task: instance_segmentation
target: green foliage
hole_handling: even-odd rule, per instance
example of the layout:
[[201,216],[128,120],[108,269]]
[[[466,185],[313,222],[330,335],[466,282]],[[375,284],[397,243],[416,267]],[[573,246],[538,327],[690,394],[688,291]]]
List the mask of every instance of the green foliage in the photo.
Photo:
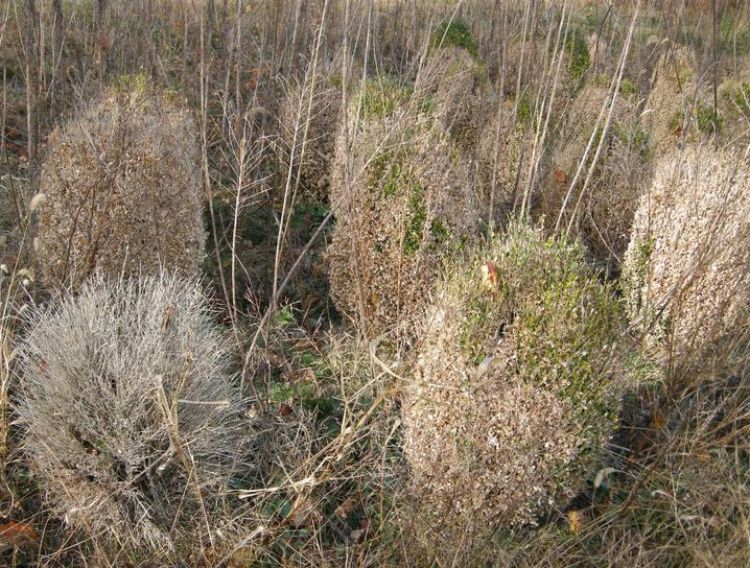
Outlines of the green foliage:
[[723,93],[723,98],[738,108],[740,113],[746,116],[750,116],[750,83],[746,82],[739,84],[733,85]]
[[723,129],[725,119],[722,114],[712,106],[699,101],[698,101],[695,108],[695,115],[699,131],[706,134],[717,133]]
[[[614,342],[618,312],[617,304],[611,296],[585,268],[583,250],[579,247],[571,248],[561,247],[556,243],[548,243],[551,265],[541,284],[538,297],[520,311],[517,325],[518,353],[522,375],[539,386],[559,390],[564,398],[572,403],[574,408],[591,411],[590,403],[598,406],[611,401],[606,401],[608,357],[591,351],[605,350]],[[605,410],[604,405],[594,410]]]
[[489,256],[479,262],[492,262],[498,280],[489,287],[475,287],[467,290],[467,308],[461,344],[467,355],[475,364],[491,354],[486,349],[494,344],[493,331],[500,325],[512,325],[515,339],[519,376],[539,387],[556,392],[581,412],[614,413],[608,394],[611,386],[607,370],[613,356],[611,349],[617,341],[622,314],[610,287],[603,285],[587,266],[585,248],[579,242],[570,242],[560,238],[545,238],[539,230],[512,223],[506,235],[491,246]]
[[530,126],[532,121],[532,111],[530,95],[525,91],[518,100],[517,111],[517,119],[518,123],[524,126]]
[[446,226],[440,219],[432,219],[430,226],[430,233],[433,237],[435,246],[437,247],[446,242],[451,238],[451,231]]
[[362,117],[364,120],[391,116],[400,106],[408,101],[413,92],[411,88],[404,86],[397,78],[391,77],[383,77],[385,78],[372,79],[367,81],[363,90],[359,96],[359,103],[361,106]]
[[285,327],[296,324],[296,320],[293,312],[291,306],[285,306],[276,313],[275,318],[275,324],[280,327]]
[[403,176],[406,172],[405,167],[405,160],[407,156],[405,152],[400,150],[384,150],[372,158],[369,168],[369,179],[372,187],[380,187],[382,192],[383,197],[387,198],[396,195]]
[[584,35],[582,31],[578,29],[569,30],[565,46],[570,56],[570,60],[568,65],[568,69],[573,79],[578,80],[582,78],[591,65],[590,56],[587,43]]
[[746,22],[743,27],[741,20],[738,28],[735,18],[731,13],[727,12],[721,18],[719,25],[719,49],[725,53],[732,54],[745,54],[750,53],[750,27]]
[[611,126],[611,135],[618,140],[627,146],[635,153],[636,153],[646,160],[650,159],[651,153],[651,137],[648,131],[636,125],[633,130],[628,130],[624,129],[617,122]]
[[635,84],[631,79],[626,77],[627,78],[623,78],[620,84],[620,94],[624,96],[635,96],[637,93],[637,88]]
[[477,366],[491,354],[491,343],[487,342],[487,337],[491,336],[498,308],[505,299],[500,290],[494,290],[488,291],[481,288],[468,289],[469,294],[464,309],[464,318],[459,343],[462,351],[471,365]]
[[439,48],[454,47],[463,48],[475,58],[479,57],[478,47],[472,36],[470,27],[466,21],[460,18],[455,18],[442,22],[432,36],[431,45]]
[[411,184],[403,248],[406,255],[411,256],[415,254],[421,245],[424,237],[424,226],[427,215],[427,210],[424,201],[424,189],[415,179]]
[[[372,187],[379,187],[383,197],[388,198],[396,195],[401,192],[409,192],[404,230],[403,251],[408,256],[413,256],[418,250],[424,240],[424,227],[427,216],[427,211],[424,201],[424,189],[412,173],[408,164],[408,153],[402,149],[397,151],[387,150],[380,153],[371,160],[369,171],[369,178]],[[441,222],[436,219],[430,227],[432,234],[444,240],[449,232]],[[378,243],[374,243],[377,251]]]
[[132,95],[141,96],[146,95],[154,89],[150,78],[144,71],[132,74],[123,74],[116,78],[115,83],[116,86],[119,91],[129,93]]

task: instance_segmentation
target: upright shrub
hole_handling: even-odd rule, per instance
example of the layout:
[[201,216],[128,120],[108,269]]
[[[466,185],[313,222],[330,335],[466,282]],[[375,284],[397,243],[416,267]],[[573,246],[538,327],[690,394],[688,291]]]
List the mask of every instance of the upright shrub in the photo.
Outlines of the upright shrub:
[[433,34],[431,39],[432,49],[422,69],[417,84],[425,87],[432,94],[436,112],[454,141],[463,151],[471,153],[478,142],[479,134],[483,123],[482,110],[486,110],[489,88],[489,83],[486,66],[478,58],[478,49],[467,23],[459,18],[444,21]]
[[[531,126],[530,110],[525,106],[520,106],[514,118],[514,105],[509,103],[502,103],[502,110],[495,112],[492,120],[487,121],[481,132],[477,152],[477,178],[482,202],[487,206],[488,217],[491,203],[491,220],[497,226],[503,226],[513,208],[521,203],[525,194],[529,189],[529,201],[534,201],[538,196],[535,190],[538,184],[532,180],[532,160],[536,161],[544,150],[537,146],[535,158],[535,133]],[[540,175],[538,171],[534,179],[539,180]]]
[[333,210],[337,220],[329,250],[331,292],[338,308],[359,321],[364,314],[370,333],[380,334],[398,325],[406,325],[411,316],[422,307],[444,257],[474,231],[477,221],[474,195],[470,187],[467,168],[442,126],[427,106],[415,96],[408,99],[407,93],[397,86],[382,84],[380,90],[371,84],[353,101],[349,116],[350,145],[341,133],[337,142],[331,198]]
[[153,273],[164,267],[184,275],[194,275],[202,264],[205,233],[202,223],[201,182],[196,128],[189,114],[166,97],[151,92],[146,84],[131,81],[119,89],[112,89],[92,103],[77,116],[53,132],[40,178],[40,190],[47,197],[38,226],[38,259],[47,285],[77,287],[94,270],[110,276],[142,272]]
[[619,310],[610,290],[587,268],[582,245],[544,237],[540,230],[513,223],[504,237],[478,250],[471,260],[454,263],[436,293],[432,309],[425,318],[419,336],[418,361],[414,378],[406,384],[403,408],[405,456],[411,468],[413,486],[433,539],[472,535],[480,540],[497,529],[535,523],[543,512],[562,505],[581,488],[615,422],[617,401]]
[[568,30],[565,45],[565,49],[567,53],[566,65],[569,76],[573,81],[580,82],[591,66],[591,59],[589,51],[589,44],[585,33],[580,28],[573,28]]
[[[573,220],[573,227],[599,260],[620,259],[626,249],[639,191],[649,174],[650,137],[639,125],[635,101],[627,95],[618,95],[605,141],[601,141],[609,106],[598,125],[597,120],[603,107],[610,104],[608,88],[588,84],[576,96],[562,124],[552,151],[548,179],[543,196],[543,210],[548,224],[554,225],[564,204],[563,217],[566,226]],[[592,137],[593,141],[580,175],[566,203],[565,199]],[[596,164],[593,159],[600,141],[604,146]],[[591,177],[583,195],[585,181],[592,167]]]
[[460,149],[470,154],[476,146],[484,119],[483,112],[490,112],[488,108],[489,96],[489,84],[485,66],[479,62],[465,50],[453,47],[436,50],[427,59],[417,84],[425,86],[431,95],[435,113],[440,119],[453,140]]
[[670,49],[662,55],[656,67],[656,78],[646,103],[644,114],[644,127],[651,133],[655,157],[661,157],[671,152],[679,141],[694,143],[722,133],[725,121],[723,108],[714,109],[712,91],[709,81],[704,77],[698,76],[693,54],[688,48]]
[[650,189],[641,196],[625,261],[625,287],[631,321],[645,333],[648,344],[662,351],[685,355],[699,350],[725,335],[734,333],[747,324],[748,306],[748,268],[750,261],[750,163],[735,152],[706,146],[690,146],[685,151],[673,151],[658,163]]
[[280,118],[282,140],[284,145],[282,160],[293,168],[293,180],[298,174],[303,194],[318,201],[327,199],[330,182],[330,170],[333,159],[338,120],[341,104],[341,93],[329,83],[325,77],[318,77],[313,84],[301,84],[290,88],[282,105]]
[[43,485],[51,510],[73,527],[87,533],[100,544],[105,542],[132,552],[153,553],[174,548],[205,536],[207,523],[230,478],[243,437],[239,416],[238,396],[229,373],[229,341],[212,321],[212,314],[198,286],[174,277],[158,276],[111,283],[97,277],[83,285],[78,296],[65,298],[57,305],[37,309],[28,317],[28,334],[20,354],[20,380],[15,409],[25,432],[25,446],[32,470]]

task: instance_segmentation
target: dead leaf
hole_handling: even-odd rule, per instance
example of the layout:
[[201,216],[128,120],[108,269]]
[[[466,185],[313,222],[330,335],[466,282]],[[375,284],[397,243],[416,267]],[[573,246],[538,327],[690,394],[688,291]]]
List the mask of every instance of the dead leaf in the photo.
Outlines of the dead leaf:
[[556,169],[553,174],[556,182],[562,185],[567,183],[568,179],[566,173],[558,169]]
[[498,286],[499,278],[498,270],[495,264],[490,261],[486,261],[481,267],[482,277],[482,281],[485,286],[489,288],[495,288]]
[[30,525],[13,521],[8,522],[0,525],[0,538],[6,542],[13,545],[18,545],[31,542],[38,542],[39,536],[35,529]]
[[170,329],[174,321],[175,316],[177,312],[177,306],[171,305],[165,309],[161,329],[162,333],[164,333],[169,329]]
[[292,406],[288,404],[284,403],[282,403],[279,407],[279,415],[283,417],[293,414],[294,410]]
[[568,526],[571,533],[575,535],[579,534],[583,527],[585,523],[585,515],[583,511],[579,510],[572,510],[567,513]]
[[337,517],[342,520],[346,519],[351,512],[356,508],[357,502],[356,498],[348,498],[340,505],[336,508],[334,512]]

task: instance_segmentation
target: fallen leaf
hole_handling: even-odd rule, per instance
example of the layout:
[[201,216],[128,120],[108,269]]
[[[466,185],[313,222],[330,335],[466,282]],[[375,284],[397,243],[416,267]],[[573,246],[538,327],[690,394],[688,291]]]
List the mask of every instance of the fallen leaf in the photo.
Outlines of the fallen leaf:
[[568,526],[571,533],[575,535],[579,534],[583,527],[585,520],[585,516],[583,511],[579,510],[572,510],[567,513]]
[[491,261],[487,261],[481,266],[482,278],[483,283],[486,287],[493,288],[497,287],[499,281],[498,270],[495,264]]
[[340,505],[334,510],[335,514],[338,518],[343,520],[347,518],[350,513],[356,508],[357,502],[356,498],[348,498]]
[[288,404],[284,403],[279,406],[279,413],[282,417],[291,415],[294,411],[293,407]]
[[562,171],[558,169],[556,169],[553,174],[555,179],[557,183],[562,184],[566,184],[568,180],[567,175]]
[[0,538],[10,544],[17,545],[29,542],[36,542],[39,540],[39,536],[35,529],[28,524],[10,521],[1,525],[0,526]]

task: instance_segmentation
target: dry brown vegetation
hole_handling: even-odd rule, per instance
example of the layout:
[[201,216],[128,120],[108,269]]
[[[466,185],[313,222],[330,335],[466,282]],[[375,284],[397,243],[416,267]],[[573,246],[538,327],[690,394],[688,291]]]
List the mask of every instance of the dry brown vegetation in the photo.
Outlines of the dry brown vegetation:
[[740,566],[750,563],[748,209],[750,190],[750,2],[743,0],[593,2],[589,0],[198,0],[7,0],[0,4],[0,566],[394,566]]

